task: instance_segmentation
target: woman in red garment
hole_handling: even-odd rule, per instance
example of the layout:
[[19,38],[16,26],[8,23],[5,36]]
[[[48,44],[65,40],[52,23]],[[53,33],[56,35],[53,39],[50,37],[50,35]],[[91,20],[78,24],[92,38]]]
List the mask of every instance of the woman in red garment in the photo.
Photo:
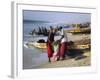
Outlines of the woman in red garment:
[[50,58],[53,56],[53,51],[54,53],[52,44],[54,41],[54,31],[55,30],[51,29],[48,36],[47,43],[47,50],[49,62],[51,62]]
[[60,41],[61,41],[60,45],[60,49],[59,54],[60,52],[59,57],[60,55],[60,60],[64,60],[65,58],[65,53],[67,50],[67,43],[68,39],[67,36],[67,32],[66,34],[62,28],[61,26],[60,28],[60,33],[61,37]]

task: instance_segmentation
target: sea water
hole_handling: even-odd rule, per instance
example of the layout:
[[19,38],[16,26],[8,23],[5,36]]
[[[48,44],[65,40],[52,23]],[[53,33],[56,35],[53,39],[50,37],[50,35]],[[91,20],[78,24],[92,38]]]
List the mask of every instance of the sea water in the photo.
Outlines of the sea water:
[[44,25],[47,26],[44,24],[34,23],[30,22],[26,22],[22,25],[24,25],[23,28],[23,69],[33,69],[38,66],[42,65],[48,62],[48,59],[46,51],[45,53],[41,51],[41,50],[34,47],[30,48],[24,46],[25,43],[28,43],[33,41],[34,42],[39,40],[40,39],[48,40],[47,39],[47,37],[45,36],[40,35],[40,36],[37,35],[33,36],[29,35],[29,32],[33,30],[34,29],[38,29],[38,27],[42,25],[43,27]]

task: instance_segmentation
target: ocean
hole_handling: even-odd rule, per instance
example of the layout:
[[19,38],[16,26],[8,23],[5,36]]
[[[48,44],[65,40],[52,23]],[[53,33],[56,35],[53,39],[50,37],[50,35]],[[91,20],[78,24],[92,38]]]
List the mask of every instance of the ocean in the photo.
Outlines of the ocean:
[[24,46],[25,44],[33,41],[34,42],[39,40],[40,39],[44,39],[46,42],[47,38],[48,37],[41,35],[39,36],[37,35],[32,36],[28,34],[34,29],[38,30],[38,26],[39,27],[43,26],[48,27],[47,22],[46,24],[40,23],[28,22],[24,22],[23,27],[23,44],[24,42],[23,47],[23,69],[32,69],[36,68],[36,67],[44,64],[48,62],[48,59],[46,51],[45,53],[38,49],[34,47],[33,48],[29,48]]

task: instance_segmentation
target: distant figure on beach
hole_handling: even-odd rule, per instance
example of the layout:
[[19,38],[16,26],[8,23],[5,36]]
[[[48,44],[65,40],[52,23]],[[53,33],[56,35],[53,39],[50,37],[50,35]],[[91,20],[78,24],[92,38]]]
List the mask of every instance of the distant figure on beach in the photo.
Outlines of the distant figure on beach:
[[54,42],[54,37],[55,33],[53,29],[50,29],[48,36],[47,43],[47,50],[49,62],[51,62],[50,58],[52,57],[54,52],[53,49],[52,43]]
[[63,60],[65,59],[65,53],[67,49],[67,44],[68,40],[67,35],[64,31],[62,27],[60,27],[59,30],[59,32],[61,36],[60,41],[60,45],[59,56],[60,58],[58,59]]
[[58,57],[59,59],[58,53],[59,55],[59,47],[60,43],[58,39],[57,41],[54,41],[53,44],[53,48],[54,52],[52,57],[51,60],[52,61],[57,61]]

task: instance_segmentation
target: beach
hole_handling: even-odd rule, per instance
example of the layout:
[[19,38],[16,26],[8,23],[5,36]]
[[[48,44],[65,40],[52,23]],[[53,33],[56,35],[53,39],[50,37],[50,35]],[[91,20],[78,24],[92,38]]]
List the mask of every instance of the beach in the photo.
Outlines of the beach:
[[75,60],[77,59],[73,58],[66,59],[62,61],[58,61],[44,64],[35,68],[38,68],[36,69],[41,68],[61,68],[66,67],[64,68],[71,67],[80,67],[84,66],[82,67],[89,66],[91,65],[90,52],[84,53],[84,56],[79,59]]
[[[23,13],[24,17],[23,15],[23,69],[30,69],[47,68],[52,68],[73,67],[90,66],[91,64],[91,15],[88,13],[80,13],[68,12],[64,12],[46,11],[40,11],[28,10],[24,10]],[[54,35],[54,41],[60,40],[61,39],[61,35],[59,31],[63,31],[60,29],[63,28],[64,34],[67,35],[66,37],[67,42],[65,43],[67,44],[65,53],[63,53],[67,55],[66,56],[65,60],[61,61],[58,61],[49,63],[48,61],[47,44],[47,40],[50,32],[53,31],[53,32],[56,31],[56,32]],[[52,37],[53,39],[53,36]]]
[[[78,56],[71,58],[66,59],[62,61],[58,61],[49,63],[48,61],[47,52],[45,52],[47,51],[43,52],[40,50],[34,47],[35,48],[28,48],[24,47],[23,62],[23,69],[31,69],[46,68],[54,68],[69,67],[77,67],[86,66],[90,66],[91,64],[91,54],[90,50],[83,52],[81,56]],[[86,35],[85,34],[73,35],[69,33],[69,35],[67,32],[69,42],[70,41],[74,41],[86,39],[90,39],[90,34]],[[58,39],[57,36],[56,39]]]

